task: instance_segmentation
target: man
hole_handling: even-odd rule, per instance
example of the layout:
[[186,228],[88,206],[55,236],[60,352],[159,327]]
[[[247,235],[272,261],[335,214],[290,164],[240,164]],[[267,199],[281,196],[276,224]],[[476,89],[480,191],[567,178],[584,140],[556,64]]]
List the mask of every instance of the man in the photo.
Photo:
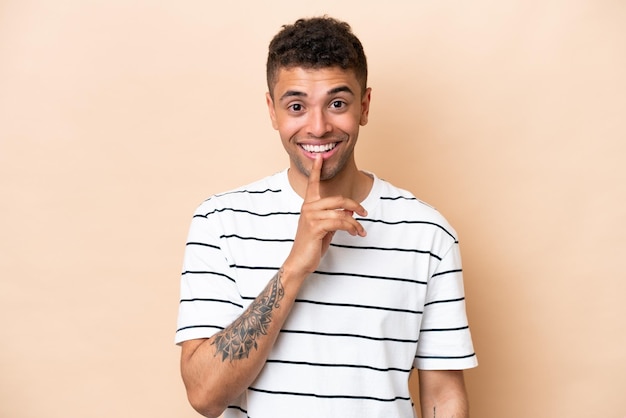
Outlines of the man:
[[181,371],[191,405],[206,417],[322,417],[415,417],[407,381],[413,368],[419,369],[422,417],[468,417],[468,406],[462,370],[477,365],[466,317],[458,242],[454,231],[440,214],[408,193],[356,167],[354,151],[360,127],[368,122],[371,89],[367,87],[367,66],[363,48],[347,24],[327,17],[300,20],[283,28],[270,43],[267,67],[268,92],[266,96],[270,117],[290,158],[289,169],[233,191],[211,197],[198,208],[193,218],[186,250],[176,342],[182,346]]

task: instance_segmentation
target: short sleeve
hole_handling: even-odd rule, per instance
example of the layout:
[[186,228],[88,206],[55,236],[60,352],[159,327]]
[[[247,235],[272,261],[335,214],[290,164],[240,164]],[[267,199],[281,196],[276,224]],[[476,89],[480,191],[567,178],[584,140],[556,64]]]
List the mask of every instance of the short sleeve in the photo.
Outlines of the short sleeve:
[[463,278],[459,245],[456,241],[444,255],[428,281],[426,297],[415,363],[416,368],[426,370],[457,370],[475,367],[478,363],[474,350],[466,312]]
[[181,280],[179,312],[175,341],[177,345],[186,340],[210,337],[232,323],[241,313],[243,309],[243,303],[236,284],[233,269],[229,265],[228,258],[220,245],[219,223],[214,215],[206,215],[200,208],[192,219],[185,250]]

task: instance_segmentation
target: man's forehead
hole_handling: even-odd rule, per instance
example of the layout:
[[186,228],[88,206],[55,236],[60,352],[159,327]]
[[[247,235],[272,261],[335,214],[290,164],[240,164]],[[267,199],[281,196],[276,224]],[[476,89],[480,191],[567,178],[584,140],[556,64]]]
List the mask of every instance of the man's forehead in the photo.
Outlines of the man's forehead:
[[274,88],[274,92],[280,96],[287,91],[301,91],[303,93],[312,88],[319,88],[326,89],[329,95],[340,91],[346,91],[356,95],[360,89],[360,85],[353,70],[345,70],[338,67],[311,68],[297,67],[289,67],[287,68],[282,68],[278,71]]

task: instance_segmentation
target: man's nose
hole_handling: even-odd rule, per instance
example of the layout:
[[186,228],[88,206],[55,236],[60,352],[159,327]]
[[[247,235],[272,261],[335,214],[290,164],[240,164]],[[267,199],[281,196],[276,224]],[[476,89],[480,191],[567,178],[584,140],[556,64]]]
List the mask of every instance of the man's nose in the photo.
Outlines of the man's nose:
[[309,112],[308,129],[308,134],[314,137],[322,137],[326,134],[332,130],[332,128],[323,109],[317,109]]

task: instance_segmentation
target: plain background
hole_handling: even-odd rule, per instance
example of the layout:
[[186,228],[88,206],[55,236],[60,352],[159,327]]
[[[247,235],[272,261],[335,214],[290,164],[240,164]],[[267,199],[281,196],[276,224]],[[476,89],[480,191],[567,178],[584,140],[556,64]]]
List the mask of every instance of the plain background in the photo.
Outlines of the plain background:
[[288,161],[266,114],[264,67],[267,44],[282,25],[301,17],[326,13],[348,21],[364,44],[369,61],[372,102],[369,125],[363,129],[356,155],[360,165],[436,206],[455,226],[462,244],[469,317],[481,366],[466,373],[474,418],[578,417],[626,417],[626,317],[624,263],[626,251],[626,3],[620,0],[337,1],[302,2],[102,0],[3,0],[0,9],[0,416],[9,418],[124,417],[197,417],[188,405],[178,371],[179,348],[173,344],[184,243],[193,210],[206,197],[286,168]]

